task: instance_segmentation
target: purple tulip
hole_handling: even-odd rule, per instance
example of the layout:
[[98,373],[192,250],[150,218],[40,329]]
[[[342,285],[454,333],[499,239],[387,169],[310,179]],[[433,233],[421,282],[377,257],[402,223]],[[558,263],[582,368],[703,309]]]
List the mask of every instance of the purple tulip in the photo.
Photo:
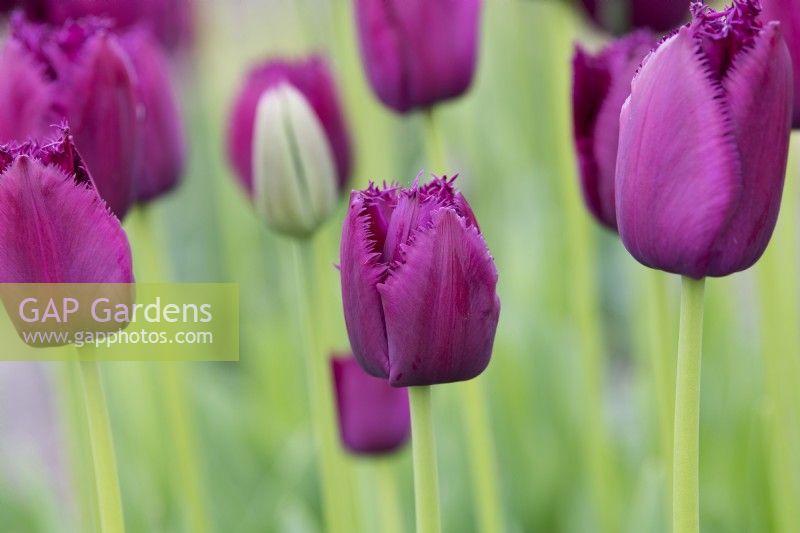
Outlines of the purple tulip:
[[497,271],[469,204],[453,186],[454,179],[436,178],[426,185],[403,189],[395,186],[379,188],[371,184],[367,190],[352,192],[349,210],[343,226],[340,267],[345,321],[354,355],[367,373],[389,380],[393,386],[414,386],[468,380],[480,374],[488,366],[501,305],[496,294]]
[[472,82],[476,62],[481,0],[355,0],[355,6],[361,53],[368,79],[378,97],[384,104],[398,112],[403,113],[419,108],[429,107],[441,101],[457,97],[466,91]]
[[631,81],[643,59],[656,44],[656,38],[646,30],[640,30],[614,42],[597,55],[588,54],[578,45],[573,60],[573,110],[574,136],[580,171],[584,199],[591,213],[604,225],[614,230],[617,228],[614,187],[619,131],[619,113],[630,92]]
[[349,355],[331,359],[331,365],[335,389],[340,435],[344,448],[357,455],[373,455],[390,453],[402,447],[410,436],[410,416],[407,390],[392,387],[384,380],[378,379],[365,373],[354,358]]
[[[30,23],[21,17],[14,17],[11,37],[2,53],[1,65],[5,68],[3,78],[12,73],[20,73],[25,77],[0,83],[0,110],[3,136],[0,142],[22,141],[29,137],[36,138],[58,119],[66,119],[75,137],[75,141],[92,172],[98,191],[117,216],[122,218],[132,204],[134,179],[138,171],[140,138],[137,110],[138,103],[134,91],[135,76],[129,59],[116,36],[109,32],[103,22],[95,19],[79,23],[69,23],[59,29]],[[27,94],[35,95],[30,99],[21,97]]]
[[43,144],[34,142],[0,147],[0,283],[131,283],[133,279],[131,254],[127,238],[119,222],[96,192],[86,166],[76,150],[69,132],[65,128],[59,139]]
[[139,202],[147,202],[173,189],[179,182],[184,170],[186,151],[186,144],[183,127],[176,96],[173,90],[168,65],[164,54],[156,44],[150,32],[140,29],[128,33],[122,37],[121,42],[131,61],[136,77],[136,94],[143,110],[142,127],[142,143],[141,150],[142,162],[138,167],[139,172],[134,182],[135,200]]
[[259,101],[265,92],[282,84],[289,84],[300,92],[308,102],[325,130],[335,162],[339,189],[343,190],[349,178],[352,165],[350,139],[333,78],[324,59],[318,56],[313,56],[307,59],[295,62],[273,58],[251,70],[245,79],[234,102],[229,123],[228,136],[228,155],[234,169],[248,193],[253,194],[253,146],[256,112]]
[[727,275],[748,268],[758,260],[768,243],[777,219],[787,161],[792,103],[792,64],[777,22],[760,25],[758,0],[736,0],[730,9],[717,13],[699,3],[693,3],[693,22],[664,41],[644,62],[632,85],[632,92],[621,113],[621,126],[616,181],[618,230],[625,246],[637,260],[651,267],[696,278]]
[[689,0],[581,0],[584,7],[595,23],[614,33],[625,33],[634,28],[647,28],[659,32],[666,32],[680,25],[687,17]]
[[194,17],[194,0],[36,0],[32,2],[29,0],[23,3],[31,4],[29,11],[40,16],[42,20],[59,25],[69,21],[91,16],[102,17],[112,20],[116,29],[127,29],[136,25],[148,27],[163,45],[169,49],[174,49],[191,41],[193,37]]
[[762,20],[767,21],[778,20],[781,24],[781,31],[788,45],[794,65],[794,81],[795,91],[793,123],[793,128],[800,128],[800,0],[763,0],[763,7]]

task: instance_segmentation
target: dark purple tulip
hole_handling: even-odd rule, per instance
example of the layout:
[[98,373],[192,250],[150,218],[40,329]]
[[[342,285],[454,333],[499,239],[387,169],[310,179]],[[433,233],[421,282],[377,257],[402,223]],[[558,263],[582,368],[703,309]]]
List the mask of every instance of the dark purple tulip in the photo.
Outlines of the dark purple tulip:
[[625,33],[634,28],[648,28],[657,32],[665,32],[677,27],[687,19],[689,0],[581,0],[582,4],[595,23],[607,30],[617,34]]
[[736,0],[730,9],[717,13],[699,3],[693,4],[693,22],[666,40],[646,59],[633,82],[631,96],[622,111],[616,182],[618,227],[624,245],[637,260],[650,267],[697,278],[726,275],[748,268],[758,260],[769,242],[778,214],[788,153],[792,99],[792,64],[777,22],[760,25],[758,0]]
[[351,173],[351,152],[350,139],[333,78],[325,60],[319,56],[313,56],[305,60],[295,61],[272,59],[252,69],[245,79],[234,102],[229,123],[227,147],[229,160],[249,194],[253,193],[253,171],[252,167],[254,127],[257,106],[264,93],[284,83],[292,86],[304,96],[315,112],[326,133],[335,161],[340,191],[344,189]]
[[149,31],[140,29],[123,36],[121,42],[131,61],[136,77],[135,90],[144,115],[141,122],[142,130],[141,163],[138,167],[139,171],[134,184],[135,201],[140,202],[147,202],[171,190],[178,184],[183,173],[186,153],[186,144],[183,126],[176,96],[173,90],[166,58],[155,42]]
[[763,0],[763,6],[762,21],[778,20],[781,24],[781,31],[788,45],[794,66],[794,80],[795,92],[793,122],[793,128],[800,128],[800,0]]
[[619,113],[630,92],[631,81],[643,59],[656,44],[656,38],[646,30],[640,30],[614,42],[597,55],[589,54],[578,45],[573,59],[573,130],[581,177],[581,182],[584,199],[591,213],[604,225],[614,230],[617,228],[614,187],[619,131]]
[[481,0],[355,0],[355,6],[361,53],[369,82],[380,100],[389,107],[400,113],[431,106],[439,102],[459,96],[469,88],[473,78],[476,62]]
[[[20,16],[12,21],[12,34],[2,53],[3,78],[16,71],[25,77],[14,81],[3,81],[0,86],[8,86],[11,90],[0,89],[0,123],[9,124],[23,116],[17,125],[0,127],[3,134],[0,142],[22,141],[30,137],[35,138],[59,119],[67,119],[82,155],[91,169],[99,193],[118,217],[123,218],[133,201],[133,186],[139,163],[140,131],[137,114],[138,103],[134,90],[135,75],[128,57],[116,36],[109,32],[103,22],[95,19],[79,23],[68,23],[60,29],[30,23]],[[18,100],[29,91],[35,98]]]
[[410,416],[407,390],[391,387],[386,381],[366,374],[353,357],[348,355],[333,358],[331,362],[337,406],[340,436],[344,447],[352,453],[359,455],[375,455],[393,452],[405,444],[410,434]]
[[192,40],[194,25],[194,0],[36,0],[32,2],[27,0],[34,15],[38,14],[42,19],[54,24],[62,24],[67,21],[92,16],[107,18],[113,21],[115,29],[126,29],[136,25],[148,27],[165,47],[173,49]]
[[131,254],[126,235],[118,220],[108,209],[93,187],[93,182],[85,164],[77,152],[68,131],[64,130],[58,139],[44,144],[29,142],[22,145],[8,145],[0,147],[0,283],[129,283],[133,282]]
[[429,184],[405,189],[394,186],[379,188],[371,184],[365,191],[353,191],[343,229],[340,266],[345,321],[354,355],[368,374],[389,380],[393,386],[414,386],[468,380],[480,374],[488,366],[501,305],[496,294],[497,271],[469,204],[447,178],[435,178]]

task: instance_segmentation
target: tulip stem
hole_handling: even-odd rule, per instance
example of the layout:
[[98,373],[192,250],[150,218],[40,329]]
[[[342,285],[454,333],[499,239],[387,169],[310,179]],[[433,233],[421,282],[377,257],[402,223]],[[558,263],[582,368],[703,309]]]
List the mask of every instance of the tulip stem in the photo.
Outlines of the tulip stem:
[[102,533],[121,533],[125,531],[122,503],[109,417],[98,363],[92,359],[79,362],[84,401],[88,423],[89,435],[91,445],[100,529]]
[[323,511],[326,531],[337,533],[351,530],[344,517],[346,511],[344,502],[346,487],[342,486],[338,462],[336,457],[338,441],[333,403],[334,396],[327,359],[317,346],[314,325],[318,322],[312,318],[309,285],[311,283],[314,264],[312,245],[307,241],[296,241],[294,248],[294,270],[297,293],[298,335],[306,359],[307,383],[311,413],[311,421],[317,455],[321,486]]
[[431,107],[426,110],[424,115],[425,123],[426,145],[428,164],[431,165],[431,172],[435,174],[446,174],[446,152],[444,143],[434,109]]
[[684,277],[682,281],[682,291],[675,402],[673,468],[673,533],[699,533],[699,417],[704,288],[705,281]]
[[417,533],[439,533],[441,529],[438,482],[438,476],[431,402],[431,390],[429,386],[408,387],[412,424],[412,436],[414,475],[416,521]]
[[402,517],[398,500],[398,495],[394,469],[392,459],[378,459],[374,465],[377,477],[377,485],[380,501],[379,506],[381,530],[384,533],[400,533],[404,530]]

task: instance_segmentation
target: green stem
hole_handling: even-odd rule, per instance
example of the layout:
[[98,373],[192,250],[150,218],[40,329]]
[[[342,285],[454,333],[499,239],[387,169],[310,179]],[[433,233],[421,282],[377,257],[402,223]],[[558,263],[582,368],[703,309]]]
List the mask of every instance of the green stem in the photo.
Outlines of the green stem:
[[[463,412],[470,467],[472,474],[473,501],[476,511],[480,532],[493,533],[505,530],[500,495],[500,486],[495,457],[495,448],[486,407],[487,402],[480,377],[457,386],[463,408]],[[427,156],[433,172],[442,174],[446,173],[446,153],[437,118],[433,107],[425,110]]]
[[333,408],[333,393],[327,356],[320,352],[315,334],[315,321],[311,314],[312,305],[309,299],[311,292],[309,286],[313,279],[314,262],[312,244],[308,241],[295,241],[294,250],[294,269],[297,292],[298,338],[302,344],[302,349],[306,357],[307,383],[311,412],[311,419],[320,472],[323,512],[327,531],[336,533],[349,531],[349,525],[345,518],[346,504],[344,497],[346,489],[343,482],[337,458],[337,440],[335,416]]
[[675,405],[673,475],[673,533],[699,533],[699,433],[700,389],[704,288],[705,281],[684,277],[682,281],[681,313],[678,352]]
[[121,496],[109,417],[98,364],[96,361],[80,361],[79,364],[92,453],[100,529],[102,533],[123,533],[125,529]]
[[443,139],[435,113],[434,108],[429,108],[424,112],[426,145],[428,164],[431,165],[430,172],[439,175],[445,174],[449,171],[446,167],[447,162],[446,157],[446,152]]
[[412,422],[412,436],[415,496],[416,528],[417,533],[440,533],[441,529],[437,465],[431,403],[431,391],[429,386],[408,387]]
[[495,533],[505,531],[495,456],[494,442],[490,431],[491,427],[481,380],[477,379],[460,384],[462,410],[465,421],[473,488],[478,524],[477,530],[486,533]]
[[391,459],[378,459],[374,465],[377,481],[377,489],[379,492],[380,530],[384,533],[401,533],[404,529],[402,515],[400,510],[395,473],[392,464]]

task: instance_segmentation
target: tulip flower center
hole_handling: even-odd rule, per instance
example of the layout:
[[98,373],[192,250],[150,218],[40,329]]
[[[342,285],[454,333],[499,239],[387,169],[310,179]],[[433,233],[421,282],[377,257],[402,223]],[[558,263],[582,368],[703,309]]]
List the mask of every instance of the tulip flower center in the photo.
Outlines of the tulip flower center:
[[734,0],[733,4],[727,9],[720,11],[715,11],[698,1],[692,3],[691,7],[693,18],[692,27],[695,37],[698,41],[703,55],[707,61],[712,73],[717,80],[724,79],[737,54],[750,46],[760,31],[762,26],[758,19],[761,9],[760,0]]

